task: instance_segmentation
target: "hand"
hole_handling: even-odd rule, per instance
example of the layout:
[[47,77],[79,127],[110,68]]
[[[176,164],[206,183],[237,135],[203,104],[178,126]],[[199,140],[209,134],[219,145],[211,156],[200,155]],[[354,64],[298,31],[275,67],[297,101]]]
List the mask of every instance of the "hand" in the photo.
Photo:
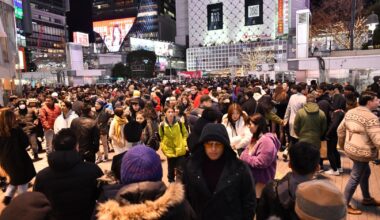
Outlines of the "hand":
[[281,124],[281,126],[285,127],[287,125],[287,121],[285,120],[283,120]]

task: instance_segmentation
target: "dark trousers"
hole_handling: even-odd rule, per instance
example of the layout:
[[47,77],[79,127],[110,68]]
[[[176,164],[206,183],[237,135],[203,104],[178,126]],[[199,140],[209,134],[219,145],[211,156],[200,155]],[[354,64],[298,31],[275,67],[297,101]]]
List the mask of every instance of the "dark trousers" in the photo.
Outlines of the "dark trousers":
[[337,139],[332,139],[327,142],[327,154],[328,158],[331,168],[335,171],[337,171],[338,168],[341,168],[341,160],[340,155],[337,149]]
[[173,182],[175,181],[175,177],[177,177],[181,176],[183,169],[183,164],[185,160],[185,156],[179,156],[181,157],[168,158],[168,180],[169,182]]

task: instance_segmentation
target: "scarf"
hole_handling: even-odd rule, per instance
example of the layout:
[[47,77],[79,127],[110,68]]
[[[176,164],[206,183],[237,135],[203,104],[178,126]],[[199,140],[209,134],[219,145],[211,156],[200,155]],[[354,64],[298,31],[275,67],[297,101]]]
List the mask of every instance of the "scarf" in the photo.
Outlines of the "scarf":
[[118,139],[120,139],[121,135],[121,126],[126,124],[128,122],[127,119],[118,117],[117,115],[114,116],[115,124],[114,122],[115,137]]

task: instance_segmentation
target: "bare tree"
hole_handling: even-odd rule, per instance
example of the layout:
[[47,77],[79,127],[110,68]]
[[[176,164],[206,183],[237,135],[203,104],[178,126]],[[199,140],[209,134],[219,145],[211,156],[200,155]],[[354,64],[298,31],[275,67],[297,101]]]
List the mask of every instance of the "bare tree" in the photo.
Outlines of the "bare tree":
[[[351,11],[351,1],[347,0],[324,0],[312,5],[313,9],[311,30],[311,37],[330,36],[334,38],[334,41],[337,46],[342,49],[348,49],[350,46],[350,37],[349,33],[350,29]],[[357,0],[356,15],[354,29],[354,48],[360,48],[362,44],[366,41],[367,28],[365,24],[365,19],[363,13],[363,0]]]
[[274,64],[275,62],[275,57],[273,51],[269,48],[258,46],[259,47],[252,48],[247,51],[240,53],[240,59],[244,68],[250,71],[256,71],[260,65],[265,64]]

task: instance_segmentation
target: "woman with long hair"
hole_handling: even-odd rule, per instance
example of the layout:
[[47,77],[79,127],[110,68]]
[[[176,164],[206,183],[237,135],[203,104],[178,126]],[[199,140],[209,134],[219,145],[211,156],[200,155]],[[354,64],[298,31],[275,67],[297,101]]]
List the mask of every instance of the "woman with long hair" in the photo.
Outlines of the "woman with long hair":
[[224,115],[222,120],[222,124],[226,127],[230,141],[232,149],[238,153],[240,156],[240,154],[249,143],[251,139],[252,135],[249,129],[248,124],[246,124],[247,118],[247,116],[245,112],[244,112],[239,104],[233,103],[228,109],[228,113]]
[[144,114],[144,111],[140,111],[136,113],[136,122],[137,122],[141,125],[143,129],[142,131],[141,142],[145,144],[146,146],[150,147],[156,151],[159,149],[159,145],[158,130],[158,125],[153,123],[153,122],[150,118],[146,118]]
[[257,113],[250,117],[249,122],[249,127],[252,134],[252,138],[251,142],[241,154],[240,159],[246,162],[250,165],[252,173],[256,183],[256,194],[257,198],[260,198],[261,192],[265,185],[270,181],[274,179],[276,170],[277,160],[277,152],[281,145],[279,141],[276,136],[269,131],[265,119],[261,114]]
[[4,198],[3,203],[6,205],[8,205],[15,194],[17,189],[19,194],[26,192],[28,188],[28,184],[31,180],[36,174],[36,172],[31,159],[26,150],[29,145],[28,137],[21,128],[17,126],[16,119],[15,115],[12,109],[8,108],[0,109],[0,164],[9,176],[10,178],[10,184],[7,188]]

